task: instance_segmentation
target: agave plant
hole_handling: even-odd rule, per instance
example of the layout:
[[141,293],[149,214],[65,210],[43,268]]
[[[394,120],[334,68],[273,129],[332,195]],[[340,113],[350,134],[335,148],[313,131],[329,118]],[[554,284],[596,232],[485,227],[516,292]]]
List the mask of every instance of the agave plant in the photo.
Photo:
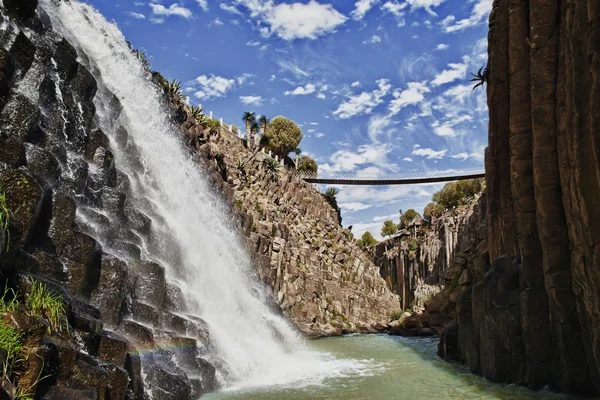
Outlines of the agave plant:
[[339,191],[337,188],[333,187],[328,187],[325,193],[325,197],[329,200],[334,200],[339,192]]
[[487,82],[488,73],[488,69],[487,67],[483,67],[478,70],[477,74],[475,74],[471,73],[471,74],[474,78],[469,80],[472,82],[478,82],[473,88],[472,90],[474,90],[478,87],[483,85],[483,84]]
[[275,159],[271,158],[267,158],[264,162],[265,164],[266,170],[269,175],[274,178],[276,177],[280,167],[279,163]]
[[237,162],[237,168],[242,175],[244,175],[246,171],[246,166],[245,162],[241,159],[238,159]]
[[168,83],[167,92],[170,95],[174,97],[177,96],[181,99],[183,100],[187,98],[187,95],[183,94],[181,87],[181,82],[179,82],[175,80],[172,81]]
[[203,115],[204,117],[202,106],[194,107],[196,106],[191,106],[191,113],[193,118],[198,122],[199,122],[202,117]]

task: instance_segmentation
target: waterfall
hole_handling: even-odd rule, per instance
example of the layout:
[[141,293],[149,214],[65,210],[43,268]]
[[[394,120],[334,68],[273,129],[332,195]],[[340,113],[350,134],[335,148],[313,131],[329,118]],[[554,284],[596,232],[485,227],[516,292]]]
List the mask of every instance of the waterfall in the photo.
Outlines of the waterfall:
[[[215,355],[221,362],[219,369],[223,385],[236,387],[287,384],[294,382],[317,383],[332,375],[364,373],[365,363],[354,360],[338,360],[327,354],[308,351],[299,335],[284,319],[269,308],[264,288],[254,276],[250,258],[235,231],[226,206],[210,186],[202,170],[182,143],[178,128],[173,125],[163,107],[159,93],[138,60],[132,53],[118,27],[106,21],[103,16],[90,6],[76,1],[41,0],[41,6],[51,19],[53,27],[77,49],[81,62],[92,72],[99,86],[95,101],[99,125],[108,137],[119,171],[131,183],[127,201],[130,206],[150,217],[152,221],[150,239],[139,240],[142,258],[165,266],[167,278],[177,282],[182,289],[188,312],[205,320],[208,326]],[[92,221],[78,208],[79,223],[86,225],[105,250],[124,257],[111,244],[111,238],[94,228]],[[109,106],[115,95],[123,108],[116,120]],[[123,128],[127,131],[126,145],[122,136]]]

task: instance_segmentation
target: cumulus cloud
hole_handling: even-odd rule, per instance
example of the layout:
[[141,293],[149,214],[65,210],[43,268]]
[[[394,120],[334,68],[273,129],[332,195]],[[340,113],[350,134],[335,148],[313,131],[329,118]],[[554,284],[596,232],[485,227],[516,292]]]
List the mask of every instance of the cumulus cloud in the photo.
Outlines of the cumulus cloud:
[[164,16],[178,16],[187,19],[191,18],[193,14],[190,10],[177,4],[173,4],[168,7],[166,7],[160,4],[150,3],[149,5],[152,9],[153,15]]
[[352,212],[361,211],[372,207],[372,205],[367,204],[359,202],[350,202],[348,203],[340,203],[339,206],[342,210],[349,212]]
[[445,44],[439,44],[436,46],[436,50],[438,51],[447,50],[449,47],[449,45]]
[[250,95],[252,96],[240,96],[240,100],[245,104],[248,105],[261,106],[264,99],[260,96],[256,96]]
[[383,102],[383,97],[389,93],[391,89],[391,85],[387,79],[381,79],[377,81],[378,89],[374,90],[371,92],[363,92],[357,95],[349,96],[347,100],[340,104],[338,108],[332,114],[342,119],[347,119],[357,115],[368,114],[372,112],[374,108]]
[[406,0],[406,3],[411,6],[411,10],[413,10],[421,8],[425,10],[430,14],[434,16],[438,16],[437,15],[432,9],[432,7],[436,7],[440,5],[446,1],[447,0]]
[[387,1],[380,9],[386,13],[390,13],[395,16],[399,26],[404,26],[406,23],[404,16],[406,15],[404,11],[408,5],[407,3],[398,3],[395,1]]
[[208,4],[207,0],[196,0],[196,1],[198,4],[203,10],[204,11],[208,11]]
[[361,82],[360,81],[356,81],[354,82],[353,82],[350,86],[354,88],[355,87],[359,87],[361,86]]
[[379,2],[379,0],[358,0],[355,4],[355,8],[350,14],[351,17],[356,20],[361,20],[366,14],[375,4]]
[[195,97],[202,100],[213,98],[223,97],[230,90],[235,86],[235,79],[229,79],[211,74],[210,76],[204,75],[199,76],[195,81],[198,86],[197,90],[194,94]]
[[438,86],[455,81],[455,80],[463,78],[466,76],[468,67],[470,62],[470,56],[463,56],[463,63],[452,63],[448,64],[449,69],[445,69],[434,78],[430,83],[434,86]]
[[311,0],[306,4],[298,2],[290,4],[284,3],[275,4],[272,0],[236,0],[236,4],[241,4],[245,6],[250,10],[250,14],[253,18],[257,18],[266,25],[261,32],[263,36],[267,37],[274,34],[284,40],[290,41],[296,39],[315,39],[320,36],[333,32],[339,26],[346,22],[347,18],[333,7],[331,4],[321,4],[315,0]]
[[444,149],[445,150],[436,151],[430,148],[422,148],[418,147],[413,150],[412,154],[418,156],[426,157],[428,159],[442,159],[446,154],[448,150]]
[[490,13],[491,13],[493,0],[476,0],[470,15],[468,18],[459,20],[457,21],[455,16],[450,15],[441,22],[443,29],[448,33],[461,31],[478,25],[486,21]]
[[233,14],[237,14],[238,15],[243,16],[242,12],[239,11],[236,7],[232,5],[228,5],[224,3],[220,3],[220,8],[226,12]]
[[430,92],[430,89],[427,87],[426,82],[409,82],[406,90],[396,90],[392,93],[395,99],[391,101],[388,107],[389,110],[392,115],[398,114],[402,109],[410,105],[415,105],[420,103],[425,100],[424,94]]
[[294,96],[301,95],[307,95],[315,92],[316,91],[316,87],[312,84],[306,84],[308,85],[298,87],[292,91],[288,91],[284,92],[285,96],[290,95]]
[[387,156],[391,149],[385,145],[361,145],[356,151],[340,150],[334,153],[330,158],[328,162],[319,166],[319,170],[325,173],[330,172],[349,172],[354,171],[359,167],[370,164],[374,164],[383,168],[389,169],[389,164],[387,161]]

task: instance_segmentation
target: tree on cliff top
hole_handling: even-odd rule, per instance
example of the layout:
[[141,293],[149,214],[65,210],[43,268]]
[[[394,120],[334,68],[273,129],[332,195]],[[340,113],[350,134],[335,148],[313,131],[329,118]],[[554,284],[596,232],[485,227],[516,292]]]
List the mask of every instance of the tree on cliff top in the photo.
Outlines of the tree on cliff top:
[[314,173],[314,175],[316,175],[318,171],[318,166],[316,162],[311,158],[307,156],[301,156],[299,160],[297,169],[300,171],[310,173]]
[[401,227],[403,228],[407,228],[417,216],[420,217],[420,214],[413,209],[410,209],[405,212],[403,214],[401,209],[400,211],[400,215]]
[[369,231],[365,231],[361,237],[361,239],[363,246],[368,248],[369,247],[378,243],[378,242]]
[[429,220],[433,217],[437,217],[441,216],[444,210],[444,207],[439,204],[433,203],[435,202],[431,202],[424,208],[424,212],[423,217]]
[[398,228],[397,226],[393,221],[389,220],[385,220],[383,226],[381,230],[381,234],[383,237],[387,236],[391,236],[398,232]]
[[289,152],[297,148],[303,137],[302,129],[292,121],[279,115],[273,119],[267,126],[265,134],[263,138],[263,142],[266,148],[281,157],[287,156]]
[[433,194],[433,202],[443,207],[443,209],[449,209],[466,203],[469,198],[471,198],[483,190],[484,180],[480,178],[481,179],[463,180],[464,181],[451,182],[447,184],[439,191]]

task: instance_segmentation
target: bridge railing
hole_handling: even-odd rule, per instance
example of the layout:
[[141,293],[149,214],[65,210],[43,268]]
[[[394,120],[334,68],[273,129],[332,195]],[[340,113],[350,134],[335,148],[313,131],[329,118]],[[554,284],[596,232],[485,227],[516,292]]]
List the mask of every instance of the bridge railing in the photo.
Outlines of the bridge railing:
[[336,172],[320,172],[316,173],[311,171],[297,171],[297,175],[301,178],[307,180],[347,180],[358,181],[362,180],[369,181],[379,180],[384,181],[395,180],[400,181],[404,180],[427,179],[446,178],[479,175],[485,174],[485,170],[483,166],[482,167],[455,169],[440,170],[418,171],[406,171],[398,172],[376,173]]

